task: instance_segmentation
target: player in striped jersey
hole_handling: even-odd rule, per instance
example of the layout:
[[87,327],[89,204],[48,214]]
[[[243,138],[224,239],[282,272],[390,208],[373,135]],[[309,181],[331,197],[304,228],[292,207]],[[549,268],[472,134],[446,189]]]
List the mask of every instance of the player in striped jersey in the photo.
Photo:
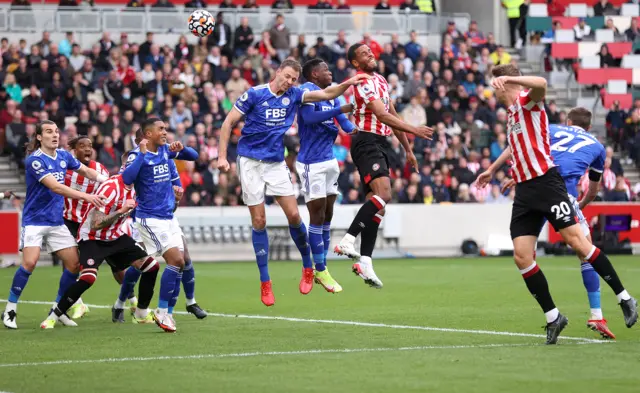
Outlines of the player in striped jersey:
[[146,253],[141,247],[137,246],[133,239],[123,231],[123,224],[131,211],[136,206],[135,193],[132,185],[125,185],[122,175],[117,175],[100,185],[95,194],[105,198],[105,206],[98,208],[91,206],[83,218],[79,230],[78,238],[79,242],[81,273],[78,281],[67,290],[59,303],[41,324],[42,329],[53,329],[59,318],[63,316],[77,299],[94,284],[97,277],[99,267],[104,259],[116,270],[121,271],[131,265],[138,267],[142,272],[138,307],[135,312],[139,318],[151,320],[152,315],[148,309],[152,296],[159,268],[159,264],[155,260],[149,261]]
[[560,313],[551,296],[546,278],[534,260],[534,250],[542,223],[545,218],[560,233],[564,240],[578,255],[581,260],[589,262],[596,272],[610,285],[620,302],[628,328],[637,321],[637,304],[625,289],[607,256],[588,241],[579,223],[579,218],[571,201],[565,184],[551,157],[548,121],[544,106],[547,85],[546,78],[531,76],[522,76],[516,66],[508,64],[494,67],[492,84],[499,102],[508,107],[507,136],[512,158],[512,173],[517,184],[510,228],[514,246],[514,259],[529,290],[541,307],[547,321],[547,344],[556,344],[560,333],[568,323],[568,319]]
[[[385,212],[384,208],[391,199],[391,184],[389,176],[389,158],[392,149],[387,139],[394,133],[405,150],[407,162],[418,171],[418,164],[407,139],[406,132],[429,140],[433,132],[431,128],[424,126],[415,127],[401,120],[396,111],[390,97],[388,84],[384,77],[376,73],[377,62],[370,48],[364,44],[354,44],[348,50],[348,60],[357,70],[359,74],[367,74],[371,78],[360,82],[355,89],[356,125],[361,131],[353,139],[351,147],[351,155],[360,175],[368,201],[360,208],[346,234],[334,250],[338,255],[346,255],[358,261],[352,266],[353,272],[358,275],[369,285],[375,288],[382,288],[383,284],[374,272],[371,258],[377,237],[378,229]],[[362,233],[360,253],[355,250],[355,238]]]

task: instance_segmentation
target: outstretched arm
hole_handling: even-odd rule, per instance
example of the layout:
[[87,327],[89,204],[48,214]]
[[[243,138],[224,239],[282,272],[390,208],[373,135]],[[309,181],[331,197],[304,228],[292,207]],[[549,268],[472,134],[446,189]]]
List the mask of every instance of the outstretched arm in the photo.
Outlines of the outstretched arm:
[[547,87],[547,81],[544,77],[530,76],[520,76],[516,77],[508,76],[502,76],[494,79],[492,83],[493,88],[504,88],[504,84],[515,84],[530,89],[529,98],[535,102],[541,101],[545,98]]
[[82,164],[81,165],[76,171],[80,174],[80,175],[97,182],[102,183],[108,180],[107,176],[101,174],[93,169],[90,168]]
[[319,111],[315,110],[314,106],[310,105],[303,105],[300,110],[300,114],[301,114],[305,124],[317,124],[333,118],[337,116],[342,113],[341,108],[339,107],[335,107],[328,111]]
[[54,177],[49,175],[47,175],[41,179],[40,182],[52,191],[57,194],[61,195],[65,197],[74,199],[83,200],[94,205],[99,207],[104,206],[103,197],[98,195],[92,195],[82,192],[77,191],[67,186],[56,181]]
[[319,90],[309,91],[304,94],[303,99],[303,103],[315,102],[324,101],[336,98],[342,95],[350,86],[355,85],[366,79],[371,79],[371,76],[364,74],[359,74],[351,78],[338,85],[328,87],[323,90]]

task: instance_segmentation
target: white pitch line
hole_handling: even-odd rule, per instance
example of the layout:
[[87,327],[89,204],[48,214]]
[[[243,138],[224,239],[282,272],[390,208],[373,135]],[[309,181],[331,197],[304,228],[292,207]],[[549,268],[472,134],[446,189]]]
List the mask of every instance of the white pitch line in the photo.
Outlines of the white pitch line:
[[[276,351],[232,353],[210,354],[143,357],[134,357],[91,359],[65,360],[60,360],[41,362],[28,362],[20,363],[0,364],[0,368],[25,367],[78,364],[101,363],[138,362],[165,360],[194,360],[269,356],[315,355],[316,354],[341,354],[377,352],[388,352],[411,351],[468,349],[479,349],[513,347],[530,347],[543,346],[543,344],[506,344],[459,345],[439,346],[419,346],[392,348],[384,347],[379,348],[329,349],[319,349],[292,351]],[[593,343],[581,342],[572,345],[583,344],[591,344]]]
[[[542,338],[546,338],[547,335],[524,333],[484,330],[463,329],[431,327],[427,326],[403,325],[352,321],[336,320],[310,319],[288,317],[255,315],[212,313],[208,313],[209,316],[228,318],[259,319],[264,320],[273,320],[293,322],[315,323],[368,327],[430,331],[454,333],[461,333],[491,335],[519,337]],[[560,336],[560,339],[569,340],[573,340],[592,343],[602,343],[605,341],[601,340],[580,337]],[[35,301],[20,301],[19,304],[51,305],[53,302]],[[100,309],[111,309],[113,306],[87,304],[87,306]],[[188,313],[183,311],[174,311],[175,314],[184,315],[188,315]],[[7,301],[4,299],[0,299],[0,303]]]

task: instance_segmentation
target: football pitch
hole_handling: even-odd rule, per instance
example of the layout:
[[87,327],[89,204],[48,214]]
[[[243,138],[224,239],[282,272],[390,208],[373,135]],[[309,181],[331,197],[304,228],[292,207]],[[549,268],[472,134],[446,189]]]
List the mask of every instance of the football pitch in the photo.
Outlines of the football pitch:
[[[39,324],[49,312],[46,302],[54,300],[61,269],[46,267],[36,269],[18,307],[18,331],[0,330],[0,391],[7,392],[309,392],[582,392],[587,391],[638,392],[640,384],[640,325],[626,329],[615,296],[602,281],[602,303],[605,316],[618,341],[606,342],[585,327],[589,309],[576,257],[542,258],[538,261],[549,281],[556,304],[570,321],[557,346],[544,346],[544,318],[510,258],[440,259],[406,259],[375,262],[376,272],[386,286],[381,290],[372,289],[351,273],[349,261],[328,262],[333,276],[344,286],[343,293],[332,295],[317,284],[308,296],[298,293],[301,265],[290,261],[270,264],[276,304],[269,309],[261,304],[256,263],[196,264],[196,301],[212,314],[202,321],[184,313],[183,293],[176,309],[177,334],[167,334],[154,325],[133,325],[127,313],[127,324],[112,324],[110,308],[119,290],[108,267],[103,266],[99,280],[83,299],[94,306],[75,329],[58,326],[52,330],[40,331]],[[640,297],[640,257],[615,257],[611,258],[630,294]],[[0,297],[5,300],[15,269],[0,269]],[[156,305],[158,288],[151,306]]]

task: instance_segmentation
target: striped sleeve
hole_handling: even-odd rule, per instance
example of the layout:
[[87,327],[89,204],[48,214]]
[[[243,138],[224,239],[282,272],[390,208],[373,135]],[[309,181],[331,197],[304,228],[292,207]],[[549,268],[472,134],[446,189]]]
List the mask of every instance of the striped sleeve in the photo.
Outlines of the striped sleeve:
[[365,103],[369,103],[376,100],[381,98],[380,97],[377,90],[373,78],[364,82],[357,86],[357,90],[360,96],[365,102]]
[[100,186],[96,192],[97,195],[105,196],[105,206],[96,209],[105,214],[109,214],[116,207],[115,205],[117,201],[117,184],[112,181],[107,181]]

